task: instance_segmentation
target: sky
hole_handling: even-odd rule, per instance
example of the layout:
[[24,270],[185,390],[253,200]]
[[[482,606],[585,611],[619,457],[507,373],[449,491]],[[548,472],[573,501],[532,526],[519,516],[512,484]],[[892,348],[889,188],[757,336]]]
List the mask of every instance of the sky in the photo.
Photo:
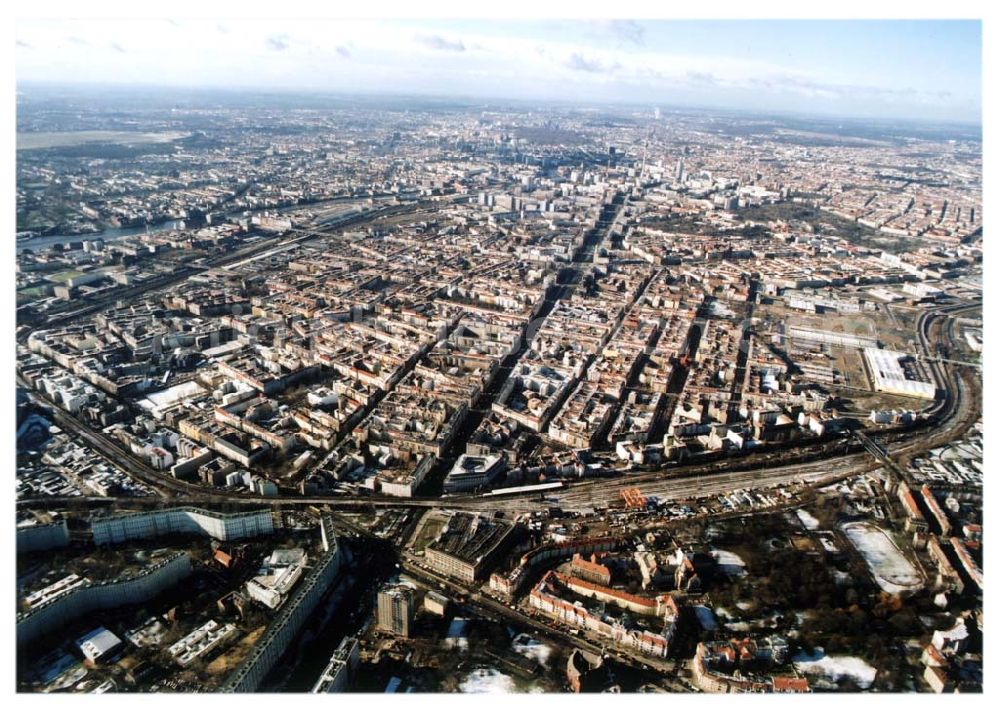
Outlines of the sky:
[[307,91],[396,93],[500,99],[559,100],[589,105],[612,102],[653,106],[718,108],[786,113],[980,123],[981,117],[981,22],[975,21],[921,20],[661,20],[465,20],[351,20],[149,19],[18,19],[15,29],[15,70],[18,83],[104,84]]

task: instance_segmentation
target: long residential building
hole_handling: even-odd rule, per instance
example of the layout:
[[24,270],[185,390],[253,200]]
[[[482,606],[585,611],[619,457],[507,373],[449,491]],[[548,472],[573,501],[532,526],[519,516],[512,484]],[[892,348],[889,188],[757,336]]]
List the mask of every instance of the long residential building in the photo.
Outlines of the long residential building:
[[955,537],[951,537],[950,540],[956,556],[967,576],[969,581],[973,584],[980,593],[983,591],[983,573],[974,559],[963,541]]
[[26,553],[64,547],[69,545],[69,534],[65,518],[58,521],[46,524],[19,524],[16,529],[16,545],[17,553]]
[[320,678],[314,686],[310,693],[336,693],[345,691],[360,662],[359,649],[360,645],[358,639],[353,636],[347,636],[341,641]]
[[265,509],[227,514],[191,507],[178,507],[147,512],[140,512],[91,519],[91,528],[95,545],[116,544],[135,539],[143,539],[171,534],[193,534],[209,536],[220,541],[224,541],[273,534],[273,524],[270,510]]
[[929,486],[923,485],[920,492],[924,504],[936,523],[940,534],[947,537],[951,532],[951,525],[946,513],[942,509]]
[[315,564],[268,626],[264,633],[244,660],[227,678],[220,691],[228,693],[256,691],[260,684],[286,651],[331,585],[337,576],[342,560],[342,551],[337,542],[331,519],[323,517],[320,528],[324,551]]
[[[563,623],[595,633],[615,643],[642,653],[662,658],[667,656],[675,632],[678,609],[672,597],[664,596],[654,599],[644,599],[578,579],[574,579],[550,570],[532,590],[529,597],[531,606]],[[582,606],[559,597],[568,591],[592,597],[615,604],[634,612],[663,619],[664,625],[662,632],[658,633],[645,629],[627,628],[620,622],[609,622],[599,615]]]
[[490,588],[509,598],[513,598],[521,589],[529,575],[531,569],[548,560],[569,558],[576,554],[590,554],[615,550],[623,543],[620,537],[585,537],[562,542],[552,543],[539,546],[526,552],[515,567],[506,573],[493,573],[490,578]]
[[77,618],[94,611],[144,602],[191,574],[192,569],[189,555],[184,552],[178,552],[128,579],[81,585],[54,598],[49,602],[32,608],[17,617],[16,633],[18,646],[32,641],[59,627],[67,625]]

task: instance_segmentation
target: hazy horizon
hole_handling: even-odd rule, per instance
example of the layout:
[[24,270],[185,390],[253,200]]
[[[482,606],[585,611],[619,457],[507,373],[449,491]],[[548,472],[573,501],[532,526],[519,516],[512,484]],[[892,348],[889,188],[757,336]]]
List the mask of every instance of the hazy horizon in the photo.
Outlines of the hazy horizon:
[[[938,119],[917,117],[873,116],[811,112],[807,110],[775,110],[720,106],[673,104],[669,102],[597,100],[582,102],[571,99],[529,99],[500,96],[472,96],[450,93],[362,90],[256,88],[246,87],[169,86],[150,84],[70,84],[59,82],[20,82],[16,88],[17,99],[48,100],[111,100],[142,96],[142,109],[195,107],[222,106],[241,97],[272,100],[271,108],[305,110],[342,109],[359,102],[380,110],[440,110],[478,108],[501,110],[561,110],[567,112],[599,112],[604,115],[659,111],[665,117],[672,114],[686,116],[702,114],[710,117],[782,121],[814,121],[818,124],[838,123],[885,128],[935,128],[979,131],[976,140],[982,140],[982,121],[974,119]],[[162,102],[158,107],[148,93],[157,93]],[[427,105],[413,107],[410,103]],[[963,133],[962,140],[971,137]]]
[[981,124],[981,23],[977,21],[828,20],[762,21],[388,21],[124,20],[19,20],[16,29],[16,80],[19,87],[42,86],[254,91],[272,93],[432,97],[628,106],[658,106],[666,110],[726,110],[760,114]]

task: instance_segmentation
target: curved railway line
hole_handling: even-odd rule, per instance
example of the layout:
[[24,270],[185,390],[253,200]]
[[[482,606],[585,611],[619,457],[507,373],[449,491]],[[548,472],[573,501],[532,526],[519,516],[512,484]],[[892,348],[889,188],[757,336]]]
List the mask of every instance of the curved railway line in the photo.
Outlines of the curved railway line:
[[[559,503],[604,506],[617,499],[622,489],[641,485],[645,494],[674,500],[716,494],[720,491],[796,483],[813,486],[877,468],[880,464],[860,445],[837,439],[799,445],[790,456],[772,452],[753,453],[737,460],[726,458],[708,463],[685,464],[613,477],[595,478],[573,482],[558,492]],[[158,492],[159,498],[127,498],[128,504],[157,504],[174,495],[181,503],[319,505],[342,509],[382,507],[426,507],[445,506],[458,509],[535,509],[545,504],[536,491],[509,495],[502,500],[478,495],[403,498],[381,495],[359,497],[285,494],[263,498],[234,491],[214,490],[181,480],[157,470],[53,405],[53,417],[65,430],[83,439],[103,457]],[[893,458],[908,458],[962,435],[980,416],[980,386],[969,372],[934,359],[927,359],[944,395],[927,410],[927,425],[876,434]],[[951,346],[955,346],[952,315],[981,308],[980,303],[965,303],[924,311],[918,321],[918,333],[924,353],[931,357],[932,330],[940,323]],[[82,504],[105,504],[117,498],[62,498],[45,497],[19,499],[18,506],[59,502]],[[928,426],[939,429],[930,435],[925,432]]]

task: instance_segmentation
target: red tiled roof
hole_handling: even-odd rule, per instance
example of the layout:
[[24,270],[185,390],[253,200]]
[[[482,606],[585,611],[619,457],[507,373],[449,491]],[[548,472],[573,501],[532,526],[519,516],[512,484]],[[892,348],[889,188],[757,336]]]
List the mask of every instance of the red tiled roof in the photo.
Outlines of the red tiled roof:
[[572,560],[571,565],[581,570],[597,575],[610,577],[610,572],[607,567],[599,563],[593,562],[577,555]]
[[557,572],[554,572],[558,580],[563,584],[567,586],[576,586],[595,591],[635,604],[654,608],[657,604],[656,600],[637,596],[618,590],[607,587],[581,579],[566,576]]
[[808,679],[804,678],[777,676],[772,678],[772,683],[774,691],[795,692],[807,692],[809,689]]

